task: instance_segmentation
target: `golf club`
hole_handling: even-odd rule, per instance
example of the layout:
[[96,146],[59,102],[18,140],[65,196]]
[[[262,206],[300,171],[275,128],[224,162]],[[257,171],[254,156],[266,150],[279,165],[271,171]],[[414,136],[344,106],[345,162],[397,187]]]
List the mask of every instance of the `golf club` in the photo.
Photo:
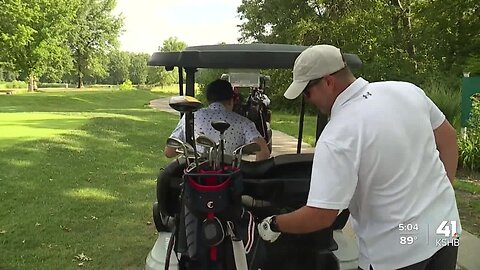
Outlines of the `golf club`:
[[196,138],[196,142],[199,146],[200,145],[206,149],[206,154],[209,166],[211,169],[214,165],[214,157],[213,155],[215,147],[215,142],[208,137],[204,135],[201,135]]
[[221,168],[222,172],[224,168],[224,133],[230,126],[230,124],[224,121],[220,121],[222,120],[218,121],[212,121],[211,124],[214,129],[220,132],[220,139],[221,157],[221,161],[220,163]]
[[233,166],[235,167],[239,167],[242,159],[242,155],[248,155],[253,154],[261,150],[259,145],[257,143],[253,142],[252,143],[246,144],[237,148],[233,151],[234,161]]
[[[193,112],[198,110],[202,105],[200,101],[193,97],[189,96],[176,96],[170,98],[169,102],[169,106],[178,112],[185,113],[185,117],[186,125],[190,124],[193,131],[194,129],[194,119]],[[187,142],[191,142],[193,148],[195,165],[198,170],[199,167],[198,159],[197,157],[198,155],[193,134],[194,132],[190,135],[186,133],[185,135]]]
[[169,148],[170,147],[177,149],[182,148],[183,152],[182,154],[184,155],[188,166],[190,165],[189,160],[187,154],[187,147],[185,143],[177,138],[169,137],[167,140],[166,144]]
[[[186,150],[187,151],[185,154],[184,150],[182,150],[178,148],[176,149],[176,153],[182,154],[189,157],[190,158],[194,158],[194,155],[195,153],[192,146],[190,144],[186,143],[185,142]],[[200,154],[199,155],[198,153],[197,158],[200,158]]]

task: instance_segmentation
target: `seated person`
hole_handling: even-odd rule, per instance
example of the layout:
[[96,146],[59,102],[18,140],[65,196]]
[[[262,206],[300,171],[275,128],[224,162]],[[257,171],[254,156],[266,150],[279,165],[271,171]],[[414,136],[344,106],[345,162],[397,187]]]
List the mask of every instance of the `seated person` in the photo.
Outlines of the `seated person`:
[[[220,138],[220,133],[211,126],[211,121],[223,120],[231,125],[224,133],[225,143],[225,154],[230,155],[238,147],[253,142],[259,145],[261,150],[256,153],[256,161],[269,158],[270,152],[265,141],[256,128],[254,123],[248,119],[232,111],[234,103],[233,94],[233,89],[231,85],[228,81],[217,79],[209,84],[206,90],[206,94],[209,106],[201,109],[194,113],[194,130],[195,138],[201,135],[207,136],[215,142],[218,142]],[[181,140],[185,142],[185,119],[183,116],[177,126],[170,136]],[[177,154],[174,148],[166,146],[164,152],[166,157],[173,157]],[[201,151],[200,146],[196,149]]]

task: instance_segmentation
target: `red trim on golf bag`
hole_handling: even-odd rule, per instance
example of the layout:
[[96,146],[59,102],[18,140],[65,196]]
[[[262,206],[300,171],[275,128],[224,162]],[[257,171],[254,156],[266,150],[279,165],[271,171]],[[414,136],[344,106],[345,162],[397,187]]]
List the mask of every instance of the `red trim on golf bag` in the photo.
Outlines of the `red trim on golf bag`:
[[189,184],[194,188],[199,191],[206,192],[212,192],[219,191],[226,188],[230,183],[231,179],[232,178],[229,178],[225,181],[220,184],[217,184],[217,180],[216,177],[209,177],[204,179],[206,185],[203,185],[196,182],[193,178],[194,177],[188,177]]

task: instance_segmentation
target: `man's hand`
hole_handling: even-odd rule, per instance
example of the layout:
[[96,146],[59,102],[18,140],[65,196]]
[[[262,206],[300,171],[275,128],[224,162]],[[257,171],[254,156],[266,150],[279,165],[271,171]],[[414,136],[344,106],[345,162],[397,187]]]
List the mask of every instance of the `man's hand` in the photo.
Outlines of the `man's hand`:
[[259,234],[264,241],[271,242],[271,243],[277,240],[281,233],[273,231],[271,227],[273,216],[272,216],[265,218],[262,222],[258,224],[258,228]]

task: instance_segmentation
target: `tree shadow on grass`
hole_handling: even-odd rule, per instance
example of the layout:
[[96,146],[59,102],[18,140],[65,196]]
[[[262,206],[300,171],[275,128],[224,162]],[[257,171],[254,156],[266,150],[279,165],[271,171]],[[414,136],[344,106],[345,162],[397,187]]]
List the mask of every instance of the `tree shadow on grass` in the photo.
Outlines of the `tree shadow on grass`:
[[0,212],[0,242],[2,249],[0,256],[0,268],[15,269],[53,268],[62,269],[78,269],[77,262],[72,261],[75,255],[83,253],[93,260],[85,262],[84,269],[123,269],[134,266],[143,267],[146,257],[155,240],[155,229],[151,223],[151,205],[155,199],[155,181],[158,170],[169,161],[163,157],[164,142],[177,122],[178,118],[162,115],[157,112],[147,111],[132,111],[124,114],[131,117],[99,117],[88,120],[78,131],[53,138],[24,142],[0,150],[0,195],[0,202],[4,211]]

